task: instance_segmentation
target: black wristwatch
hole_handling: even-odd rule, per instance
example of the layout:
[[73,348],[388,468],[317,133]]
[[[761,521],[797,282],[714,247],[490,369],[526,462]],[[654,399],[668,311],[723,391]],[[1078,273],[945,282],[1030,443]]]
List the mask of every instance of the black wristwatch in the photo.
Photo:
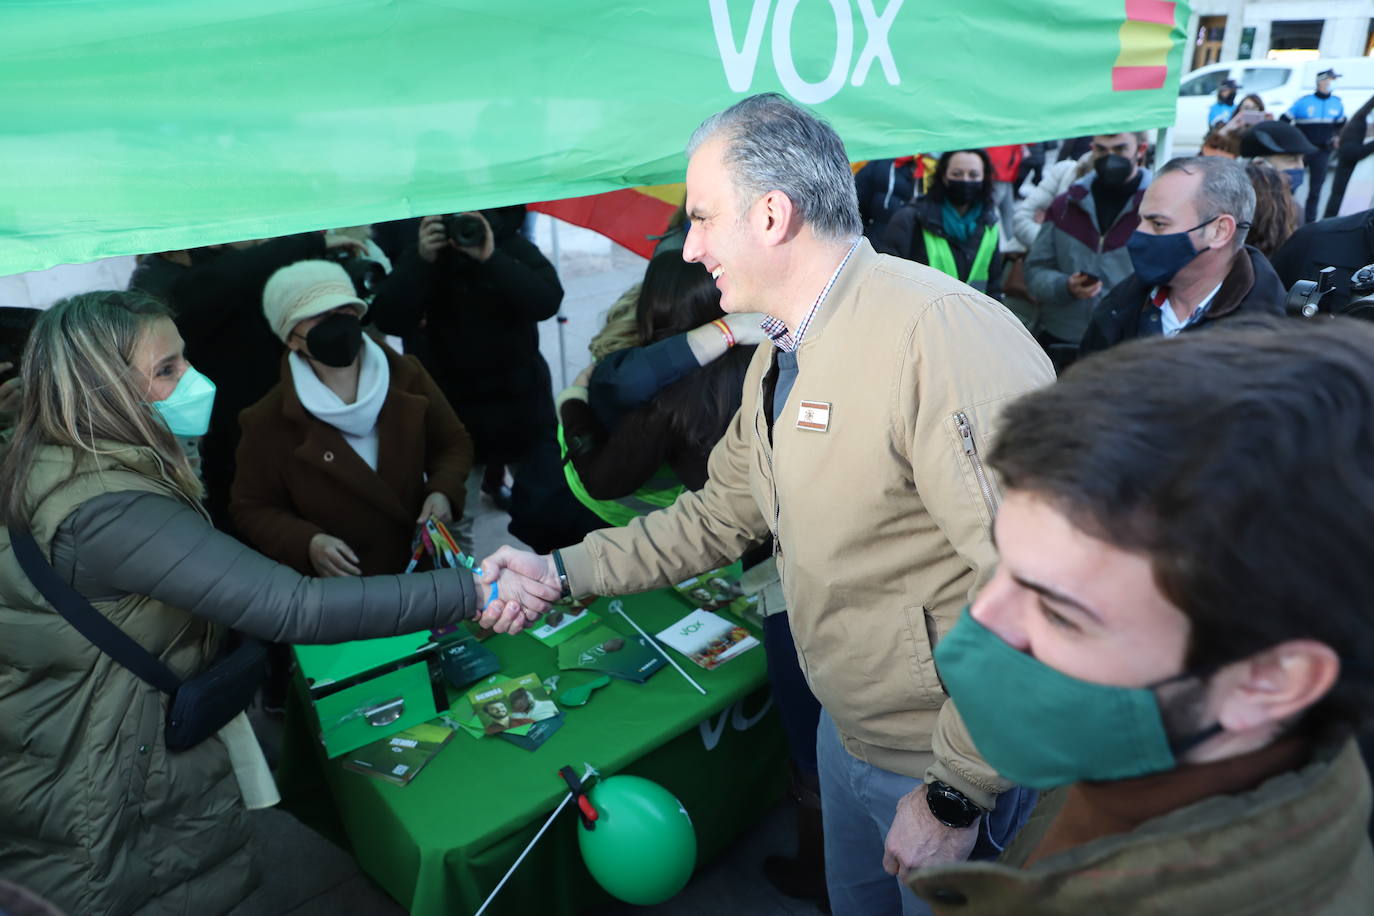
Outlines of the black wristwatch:
[[937,780],[927,785],[927,802],[932,815],[945,826],[957,829],[966,828],[973,824],[985,811],[960,792],[946,784]]
[[567,598],[571,596],[571,591],[566,573],[560,553],[555,548],[552,552],[556,573],[559,583],[562,598]]

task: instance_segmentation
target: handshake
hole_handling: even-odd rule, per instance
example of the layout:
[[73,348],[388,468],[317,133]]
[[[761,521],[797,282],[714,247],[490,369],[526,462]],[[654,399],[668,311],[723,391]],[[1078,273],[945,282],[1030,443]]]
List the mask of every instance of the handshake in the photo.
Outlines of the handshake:
[[481,626],[502,633],[517,633],[544,614],[552,603],[562,597],[562,588],[553,558],[504,546],[481,562],[479,582],[488,591],[493,583],[497,586],[496,597],[487,604],[478,617]]

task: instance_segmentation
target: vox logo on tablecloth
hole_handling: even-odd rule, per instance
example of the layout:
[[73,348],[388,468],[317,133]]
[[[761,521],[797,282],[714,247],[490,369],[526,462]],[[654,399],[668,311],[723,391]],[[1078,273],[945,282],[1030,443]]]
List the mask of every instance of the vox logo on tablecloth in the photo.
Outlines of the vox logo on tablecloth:
[[[873,64],[879,62],[889,85],[899,85],[900,77],[889,43],[889,31],[905,0],[890,0],[879,15],[872,0],[828,0],[834,17],[835,37],[831,69],[825,78],[816,82],[806,80],[798,72],[794,62],[794,39],[805,40],[805,36],[794,34],[793,21],[799,0],[753,0],[742,42],[736,40],[727,0],[709,0],[712,23],[728,85],[733,92],[748,93],[752,87],[769,15],[772,11],[771,42],[773,66],[784,91],[802,104],[816,104],[828,100],[843,88],[847,79],[855,88],[863,85]],[[855,37],[854,6],[859,11],[866,37],[858,57],[854,59]]]
[[746,716],[743,707],[744,700],[738,701],[723,711],[714,719],[708,718],[699,723],[699,730],[705,747],[708,752],[714,750],[719,743],[724,732],[727,721],[737,731],[743,732],[751,728],[763,719],[772,706],[772,696],[769,694],[760,710],[751,716]]

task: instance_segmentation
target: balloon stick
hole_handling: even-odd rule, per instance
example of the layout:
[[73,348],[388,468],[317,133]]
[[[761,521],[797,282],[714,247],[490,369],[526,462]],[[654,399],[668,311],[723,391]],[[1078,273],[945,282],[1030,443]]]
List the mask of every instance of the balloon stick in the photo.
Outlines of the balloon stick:
[[706,690],[681,668],[675,660],[628,615],[624,612],[622,603],[618,599],[611,602],[610,609],[613,613],[618,613],[628,621],[634,629],[674,667],[682,677],[686,679],[691,685],[703,695],[707,694]]
[[[484,912],[552,823],[573,798],[573,793],[570,791],[542,826],[538,832],[523,851],[473,916],[480,916]],[[589,764],[585,764],[585,770],[581,778],[583,782],[597,771]]]

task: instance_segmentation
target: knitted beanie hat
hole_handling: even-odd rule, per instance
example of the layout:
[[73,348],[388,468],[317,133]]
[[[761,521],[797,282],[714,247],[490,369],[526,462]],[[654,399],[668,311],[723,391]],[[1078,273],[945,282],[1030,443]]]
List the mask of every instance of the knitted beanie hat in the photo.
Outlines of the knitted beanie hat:
[[285,343],[292,330],[299,322],[328,312],[343,305],[356,305],[366,314],[368,305],[357,296],[353,283],[342,266],[335,262],[320,260],[299,261],[278,270],[268,280],[263,292],[263,307],[264,315],[273,332]]

